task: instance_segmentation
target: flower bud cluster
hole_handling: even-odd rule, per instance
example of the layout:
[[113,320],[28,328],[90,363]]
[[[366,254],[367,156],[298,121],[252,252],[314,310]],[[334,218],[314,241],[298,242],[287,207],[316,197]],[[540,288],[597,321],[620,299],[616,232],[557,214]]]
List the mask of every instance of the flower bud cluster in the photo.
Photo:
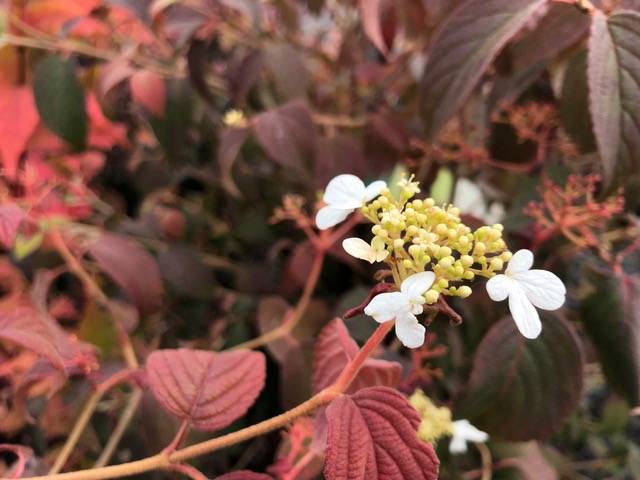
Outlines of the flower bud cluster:
[[434,443],[442,437],[453,435],[453,424],[451,411],[446,407],[439,407],[435,406],[422,390],[418,389],[409,397],[409,402],[417,411],[422,419],[418,429],[418,437],[422,440],[426,442]]
[[397,199],[387,187],[382,191],[380,196],[362,207],[362,214],[373,223],[371,247],[378,251],[386,249],[389,253],[385,261],[389,263],[397,280],[401,280],[412,274],[429,270],[435,272],[436,280],[424,296],[427,304],[435,304],[440,294],[467,298],[472,292],[471,287],[463,283],[473,281],[476,275],[489,278],[502,270],[511,257],[502,235],[503,225],[483,226],[473,231],[461,221],[459,209],[451,205],[439,206],[432,198],[414,199],[419,190],[418,183],[405,179],[399,182],[399,194]]

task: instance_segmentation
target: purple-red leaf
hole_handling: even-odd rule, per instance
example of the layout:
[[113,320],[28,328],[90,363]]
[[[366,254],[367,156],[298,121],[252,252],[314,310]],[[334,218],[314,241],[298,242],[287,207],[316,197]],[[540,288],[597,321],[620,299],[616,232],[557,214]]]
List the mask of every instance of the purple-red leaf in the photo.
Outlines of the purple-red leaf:
[[166,90],[164,80],[156,72],[145,70],[140,70],[131,76],[129,81],[130,85],[131,94],[134,100],[148,111],[154,115],[160,117],[164,116],[166,99]]
[[[315,393],[331,385],[338,377],[348,363],[358,353],[358,347],[356,343],[350,336],[344,323],[339,317],[329,323],[321,332],[315,346],[314,357],[313,386]],[[355,392],[362,388],[382,385],[387,386],[395,386],[399,383],[401,375],[401,365],[396,362],[368,358],[364,363],[361,369],[348,388],[347,392]]]
[[161,307],[163,290],[160,270],[155,259],[138,244],[124,237],[113,234],[105,234],[89,246],[89,252],[95,260],[100,268],[114,280],[142,313],[150,313],[156,311]]
[[324,473],[328,480],[437,480],[439,461],[431,444],[421,441],[416,434],[421,419],[415,410],[399,392],[387,387],[373,387],[361,390],[353,396],[340,396],[329,405],[326,411],[328,424],[327,455]]
[[33,457],[33,450],[30,448],[22,445],[8,444],[0,444],[0,452],[12,452],[17,458],[11,469],[11,472],[6,472],[12,476],[5,478],[14,479],[21,478],[25,470],[26,465],[29,459]]
[[240,191],[234,182],[232,173],[233,167],[240,151],[249,134],[249,129],[245,128],[237,128],[229,127],[222,130],[219,143],[217,155],[220,170],[222,186],[231,194],[235,196],[240,196]]
[[364,31],[367,36],[380,52],[386,55],[389,50],[384,38],[382,26],[382,16],[381,12],[382,8],[382,0],[359,0],[358,3]]
[[433,138],[463,104],[487,68],[504,45],[536,14],[547,5],[547,0],[467,0],[456,9],[445,23],[430,50],[421,85],[422,98],[421,103],[422,115],[426,125],[428,135]]
[[258,142],[271,158],[280,165],[300,171],[304,170],[308,159],[313,157],[315,152],[316,136],[315,126],[308,109],[303,102],[291,102],[277,109],[262,113],[255,117],[253,123],[253,130]]
[[266,372],[265,359],[263,353],[244,350],[220,353],[191,349],[178,349],[174,350],[158,350],[148,357],[146,364],[150,386],[154,394],[164,408],[181,419],[189,421],[192,426],[201,430],[211,431],[226,427],[244,414],[254,402],[264,385]]
[[629,171],[640,166],[640,97],[638,91],[640,80],[640,13],[632,11],[618,11],[608,17],[597,9],[593,14],[589,45],[588,66],[589,100],[595,137],[602,162],[604,176],[607,183],[612,181],[616,173]]
[[20,225],[26,216],[25,212],[15,204],[5,204],[0,206],[0,244],[8,249],[12,248]]
[[239,471],[233,472],[218,477],[214,480],[273,480],[272,477],[266,474],[256,473],[248,470]]

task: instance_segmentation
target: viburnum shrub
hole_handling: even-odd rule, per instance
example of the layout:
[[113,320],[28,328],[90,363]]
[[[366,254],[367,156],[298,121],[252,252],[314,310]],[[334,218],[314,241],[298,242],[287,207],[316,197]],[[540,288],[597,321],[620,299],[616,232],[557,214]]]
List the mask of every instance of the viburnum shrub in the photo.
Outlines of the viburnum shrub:
[[0,2],[0,477],[52,480],[207,478],[226,480],[443,480],[637,478],[640,463],[640,0],[5,0]]

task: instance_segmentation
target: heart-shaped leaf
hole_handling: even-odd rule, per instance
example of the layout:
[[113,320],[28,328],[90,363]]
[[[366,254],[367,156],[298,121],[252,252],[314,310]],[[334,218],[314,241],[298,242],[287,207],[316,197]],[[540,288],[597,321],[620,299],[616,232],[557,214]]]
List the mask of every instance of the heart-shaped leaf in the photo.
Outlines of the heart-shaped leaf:
[[327,455],[324,473],[328,480],[434,480],[438,478],[439,461],[430,443],[420,441],[416,433],[421,420],[416,411],[399,392],[387,387],[373,387],[361,390],[353,396],[340,396],[329,405],[326,411],[328,424]]
[[[316,343],[314,353],[313,386],[314,391],[317,392],[331,385],[338,377],[350,360],[354,358],[359,350],[357,344],[350,335],[342,319],[336,318],[329,323],[321,332]],[[347,392],[352,393],[366,387],[379,386],[395,386],[399,383],[401,375],[401,365],[396,362],[368,358],[364,363],[361,369],[350,385]]]
[[580,310],[585,329],[595,347],[606,378],[612,387],[619,393],[626,398],[630,405],[637,405],[640,401],[640,277],[617,276],[612,273],[606,276],[598,276],[597,290],[581,303]]
[[479,428],[506,440],[521,441],[546,438],[558,428],[578,404],[582,388],[583,355],[580,342],[570,323],[558,316],[544,315],[542,334],[536,340],[530,341],[520,335],[513,320],[508,317],[496,323],[483,338],[476,352],[470,379],[466,392],[454,411],[457,417],[466,418]]
[[265,359],[263,353],[244,350],[218,353],[192,349],[157,350],[148,357],[146,364],[150,386],[154,394],[164,408],[181,419],[189,421],[193,427],[202,430],[211,431],[226,427],[244,414],[257,398],[264,385],[266,372]]
[[590,107],[596,141],[601,158],[606,182],[610,183],[617,173],[623,173],[640,167],[640,73],[640,13],[622,10],[614,13],[608,17],[597,9],[593,14],[589,44],[588,67],[588,77],[590,96]]
[[100,268],[112,278],[136,305],[141,313],[150,313],[158,310],[162,302],[163,288],[160,271],[156,260],[138,244],[124,237],[113,234],[105,234],[89,246],[89,252],[95,260]]
[[422,96],[421,105],[422,116],[426,124],[428,134],[432,139],[463,104],[489,65],[504,45],[537,13],[548,4],[546,0],[467,0],[456,9],[445,23],[431,48],[420,87]]

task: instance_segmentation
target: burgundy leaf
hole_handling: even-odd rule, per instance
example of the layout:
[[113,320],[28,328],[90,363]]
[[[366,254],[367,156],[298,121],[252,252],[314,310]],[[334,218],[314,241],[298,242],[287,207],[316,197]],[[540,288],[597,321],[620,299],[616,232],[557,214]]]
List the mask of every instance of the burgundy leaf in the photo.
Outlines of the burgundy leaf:
[[431,444],[421,441],[416,434],[421,420],[416,411],[399,392],[387,387],[372,387],[360,391],[352,396],[341,395],[329,405],[326,412],[328,424],[327,456],[324,473],[328,480],[437,480],[439,461]]
[[[315,346],[314,357],[313,383],[314,391],[317,392],[331,385],[338,377],[350,360],[355,357],[358,351],[357,343],[351,338],[344,323],[339,317],[329,323],[321,332]],[[399,383],[401,375],[401,367],[400,363],[368,358],[346,392],[355,392],[363,388],[381,385],[386,386],[395,386]]]
[[0,244],[7,249],[12,248],[14,242],[20,225],[26,216],[25,212],[15,204],[5,204],[0,206]]
[[640,80],[640,13],[632,11],[618,11],[608,17],[597,9],[593,14],[589,44],[588,67],[589,99],[594,132],[603,167],[604,176],[607,183],[612,181],[616,173],[632,171],[640,166],[640,100],[638,96],[638,87]]
[[248,136],[249,132],[248,128],[226,128],[221,132],[217,155],[220,170],[222,186],[231,194],[235,196],[239,196],[240,192],[233,179],[232,170],[241,148]]
[[149,384],[154,394],[164,408],[181,419],[188,420],[192,426],[201,430],[211,431],[224,428],[243,415],[254,402],[264,385],[266,372],[265,360],[263,353],[244,350],[218,353],[191,349],[177,349],[175,350],[158,350],[149,356],[146,363],[148,374]]
[[300,171],[305,170],[306,160],[314,157],[316,138],[315,127],[308,109],[302,102],[291,102],[277,109],[262,113],[254,118],[253,125],[253,130],[256,137],[261,146],[274,161],[284,166]]
[[422,115],[426,124],[428,134],[432,139],[463,104],[487,68],[504,45],[537,13],[548,4],[546,0],[467,0],[456,9],[442,27],[430,50],[421,85],[422,98],[421,105]]
[[18,479],[23,475],[27,462],[33,455],[33,450],[26,446],[10,444],[0,444],[0,452],[11,452],[18,458],[12,468],[11,476],[5,478]]
[[251,472],[253,471],[244,470],[243,471],[239,471],[228,473],[224,475],[218,477],[214,480],[273,480],[272,477],[266,474]]
[[137,72],[130,77],[130,88],[132,97],[136,102],[144,107],[148,111],[154,115],[160,117],[164,116],[166,99],[166,91],[164,81],[161,76],[154,72],[146,70],[142,70]]
[[104,234],[95,242],[89,246],[89,251],[101,269],[113,279],[136,305],[141,313],[152,313],[161,307],[163,291],[160,271],[156,261],[151,255],[138,244],[124,237],[113,234]]
[[376,47],[380,52],[386,55],[389,50],[385,41],[381,24],[382,18],[381,12],[382,8],[382,0],[359,0],[358,4],[362,21],[363,28],[365,33],[369,39]]
[[583,357],[581,343],[571,324],[559,315],[541,314],[543,325],[542,334],[534,341],[528,341],[519,333],[511,317],[505,318],[493,325],[480,343],[476,351],[469,383],[464,395],[456,405],[455,412],[457,417],[469,419],[472,424],[494,436],[511,441],[522,441],[547,438],[561,426],[567,417],[577,406],[581,397],[583,373]]

